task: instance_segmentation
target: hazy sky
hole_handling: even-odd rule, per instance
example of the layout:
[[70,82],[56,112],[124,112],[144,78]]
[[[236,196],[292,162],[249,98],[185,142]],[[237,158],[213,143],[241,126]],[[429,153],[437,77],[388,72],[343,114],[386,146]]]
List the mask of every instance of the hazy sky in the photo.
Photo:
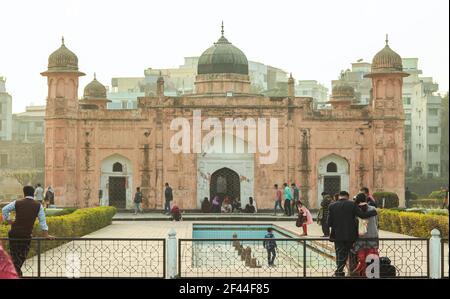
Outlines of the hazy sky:
[[385,33],[389,33],[390,46],[403,57],[417,57],[424,76],[433,76],[443,92],[449,89],[449,0],[276,0],[173,0],[155,1],[133,0],[57,0],[2,0],[0,4],[0,76],[7,76],[7,90],[13,97],[13,112],[22,112],[29,103],[44,104],[47,91],[46,79],[39,74],[46,69],[48,56],[60,46],[61,35],[64,35],[67,47],[78,55],[80,70],[88,75],[81,78],[79,94],[92,78],[94,71],[102,84],[109,85],[112,77],[125,76],[143,76],[143,70],[148,67],[175,67],[183,63],[183,56],[198,56],[220,37],[220,21],[225,22],[225,36],[245,53],[248,59],[281,68],[292,73],[296,79],[315,79],[329,87],[342,69],[350,68],[350,63],[360,58],[369,61],[384,45]]

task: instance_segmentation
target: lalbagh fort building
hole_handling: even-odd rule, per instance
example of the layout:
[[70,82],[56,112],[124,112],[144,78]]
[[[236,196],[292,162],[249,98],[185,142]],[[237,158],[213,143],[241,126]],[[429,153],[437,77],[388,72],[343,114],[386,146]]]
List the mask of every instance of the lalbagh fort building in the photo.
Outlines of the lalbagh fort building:
[[143,207],[147,209],[162,209],[164,205],[164,186],[166,182],[172,186],[174,201],[182,210],[197,210],[205,197],[212,198],[217,195],[240,199],[244,206],[252,196],[260,209],[274,209],[274,184],[294,183],[300,188],[300,199],[313,209],[319,208],[323,191],[333,194],[341,190],[356,194],[363,185],[374,191],[390,191],[398,194],[401,207],[404,203],[404,116],[402,100],[403,71],[401,57],[387,45],[373,57],[371,74],[365,75],[372,80],[371,99],[369,105],[354,105],[354,88],[344,84],[334,86],[330,100],[331,109],[314,109],[312,98],[295,96],[292,74],[288,80],[288,95],[274,97],[251,93],[248,63],[245,54],[226,39],[222,30],[222,36],[200,56],[195,81],[195,92],[174,97],[164,95],[164,78],[159,76],[155,94],[138,98],[137,109],[117,110],[107,109],[107,88],[94,78],[85,88],[82,96],[78,97],[79,77],[85,75],[79,69],[77,56],[63,44],[48,57],[48,69],[41,74],[47,78],[48,88],[45,123],[45,183],[55,189],[55,204],[62,206],[86,207],[102,205],[111,205],[121,209],[132,209],[135,190],[139,186],[143,194]]

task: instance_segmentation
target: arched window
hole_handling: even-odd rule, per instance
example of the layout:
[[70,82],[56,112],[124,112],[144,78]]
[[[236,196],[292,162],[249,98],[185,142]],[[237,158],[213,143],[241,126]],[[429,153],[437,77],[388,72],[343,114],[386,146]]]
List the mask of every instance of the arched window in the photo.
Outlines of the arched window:
[[123,167],[121,163],[117,162],[113,164],[113,172],[123,172]]
[[337,172],[337,165],[333,162],[331,162],[327,164],[327,172]]

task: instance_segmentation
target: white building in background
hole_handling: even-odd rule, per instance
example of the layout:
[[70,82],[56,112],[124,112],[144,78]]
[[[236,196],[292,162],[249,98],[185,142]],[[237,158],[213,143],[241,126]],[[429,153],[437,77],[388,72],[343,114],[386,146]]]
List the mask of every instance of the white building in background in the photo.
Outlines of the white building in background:
[[8,93],[7,93],[5,84],[6,80],[4,77],[0,76],[0,140],[12,140],[12,96]]
[[[432,77],[421,77],[422,71],[418,67],[418,58],[402,58],[403,70],[411,75],[404,78],[402,95],[405,115],[405,150],[406,170],[411,173],[420,173],[427,176],[440,176],[441,169],[440,154],[440,142],[441,138],[440,119],[440,113],[441,97],[437,94],[438,88],[438,84],[433,81]],[[356,102],[364,105],[369,104],[371,84],[369,78],[364,78],[364,75],[370,72],[371,63],[359,61],[352,64],[352,68],[341,72],[340,79],[332,81],[332,87],[340,81],[344,81],[351,85],[355,90],[356,98]]]
[[44,105],[34,106],[26,106],[25,112],[13,114],[13,140],[17,142],[30,143],[44,143],[45,125],[45,112],[46,106]]
[[[158,69],[148,68],[144,70],[144,77],[116,77],[111,79],[111,88],[109,88],[107,95],[111,102],[107,104],[108,109],[135,109],[137,106],[137,98],[156,93],[156,82],[159,76],[164,77],[164,94],[167,96],[179,96],[185,94],[192,94],[195,90],[194,80],[197,73],[197,68],[199,57],[184,57],[184,64],[176,68],[164,68]],[[287,84],[288,74],[282,70],[258,62],[250,61],[248,62],[252,93],[261,93],[269,89],[280,88],[278,83]]]
[[325,105],[328,100],[328,88],[314,80],[298,80],[295,86],[295,96],[302,97],[312,97],[313,99],[314,107],[316,108],[321,105]]
[[355,92],[356,102],[357,103],[365,105],[369,104],[370,98],[371,82],[371,78],[366,78],[363,76],[371,72],[371,63],[360,61],[351,64],[352,68],[341,72],[339,80],[332,80],[332,88],[340,81],[344,81],[354,88]]

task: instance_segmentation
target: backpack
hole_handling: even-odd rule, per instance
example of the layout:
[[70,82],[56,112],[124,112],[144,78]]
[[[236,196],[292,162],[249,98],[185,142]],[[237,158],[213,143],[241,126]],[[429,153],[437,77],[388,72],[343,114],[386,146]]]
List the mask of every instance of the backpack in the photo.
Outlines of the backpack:
[[[393,265],[391,264],[391,260],[387,257],[381,257],[379,258],[380,272],[380,278],[392,278],[397,276],[397,268]],[[369,263],[366,264],[368,265],[372,264],[371,262]]]
[[397,273],[397,270],[395,266],[391,264],[391,260],[387,257],[380,257],[380,278],[389,278],[396,277]]

